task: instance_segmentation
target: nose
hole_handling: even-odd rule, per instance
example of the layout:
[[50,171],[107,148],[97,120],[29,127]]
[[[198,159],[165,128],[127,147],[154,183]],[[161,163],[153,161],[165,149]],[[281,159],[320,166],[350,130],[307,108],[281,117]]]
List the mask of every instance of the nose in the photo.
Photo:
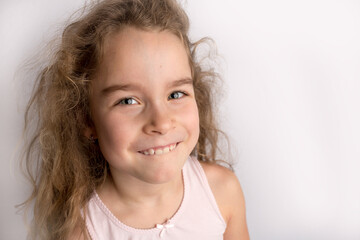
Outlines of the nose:
[[173,128],[174,124],[174,121],[172,117],[171,111],[165,106],[156,105],[148,109],[148,119],[146,119],[146,123],[144,127],[144,132],[150,135],[156,134],[163,135]]

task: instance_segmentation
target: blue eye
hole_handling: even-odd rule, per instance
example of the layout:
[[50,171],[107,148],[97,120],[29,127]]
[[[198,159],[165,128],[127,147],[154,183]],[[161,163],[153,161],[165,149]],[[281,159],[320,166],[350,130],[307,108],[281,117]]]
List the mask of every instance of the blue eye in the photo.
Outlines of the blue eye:
[[172,99],[177,99],[181,98],[186,95],[184,92],[176,91],[172,93],[171,93],[168,98],[169,100]]
[[131,105],[138,104],[138,100],[137,102],[134,98],[125,98],[121,100],[117,103],[119,104],[124,105]]

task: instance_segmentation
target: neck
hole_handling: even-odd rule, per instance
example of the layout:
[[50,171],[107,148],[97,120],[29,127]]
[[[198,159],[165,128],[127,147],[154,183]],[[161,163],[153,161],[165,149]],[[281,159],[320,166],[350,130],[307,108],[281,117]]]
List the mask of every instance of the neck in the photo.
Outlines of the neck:
[[124,205],[131,207],[152,208],[158,206],[160,206],[169,201],[169,199],[182,198],[183,192],[183,179],[181,171],[174,178],[167,182],[163,183],[149,183],[130,176],[121,174],[118,174],[112,170],[112,174],[108,176],[103,186],[102,186],[97,190],[99,195],[111,201],[116,202],[120,202]]

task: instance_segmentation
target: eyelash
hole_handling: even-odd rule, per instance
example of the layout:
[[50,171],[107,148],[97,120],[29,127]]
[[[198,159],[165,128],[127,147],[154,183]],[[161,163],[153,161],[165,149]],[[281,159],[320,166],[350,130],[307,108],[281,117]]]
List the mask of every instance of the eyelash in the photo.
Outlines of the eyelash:
[[138,101],[131,97],[127,98],[124,98],[119,101],[118,102],[116,105],[134,105],[132,104],[125,103],[129,100],[133,100],[132,101],[138,102]]
[[[188,94],[182,91],[175,91],[173,92],[169,95],[168,100],[173,99],[179,99],[185,96],[188,96]],[[179,93],[183,95],[177,98],[170,98],[171,95],[175,94],[179,94]]]
[[[136,104],[134,102],[140,103],[134,98],[132,97],[126,97],[128,98],[124,98],[118,101],[115,105],[132,105]],[[174,100],[183,98],[184,96],[188,96],[188,94],[182,91],[176,91],[172,92],[168,97],[168,101],[169,100],[175,99]],[[178,98],[172,97],[170,96],[175,94],[179,94],[181,95],[177,97]],[[129,101],[129,100],[133,101],[131,102],[133,103],[125,103]]]

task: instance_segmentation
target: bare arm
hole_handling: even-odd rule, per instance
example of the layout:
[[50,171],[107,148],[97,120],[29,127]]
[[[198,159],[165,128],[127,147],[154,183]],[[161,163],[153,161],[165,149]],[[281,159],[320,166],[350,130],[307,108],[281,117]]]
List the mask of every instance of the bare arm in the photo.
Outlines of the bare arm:
[[249,240],[249,235],[247,227],[246,220],[245,203],[243,193],[240,184],[233,172],[230,180],[227,187],[228,194],[228,198],[230,213],[228,213],[228,217],[227,226],[226,230],[224,234],[224,240]]
[[214,164],[202,163],[205,172],[208,179],[211,190],[212,190],[222,215],[227,224],[227,227],[224,234],[224,240],[249,240],[249,235],[246,222],[245,202],[242,190],[239,182],[235,174],[231,171],[223,167]]

